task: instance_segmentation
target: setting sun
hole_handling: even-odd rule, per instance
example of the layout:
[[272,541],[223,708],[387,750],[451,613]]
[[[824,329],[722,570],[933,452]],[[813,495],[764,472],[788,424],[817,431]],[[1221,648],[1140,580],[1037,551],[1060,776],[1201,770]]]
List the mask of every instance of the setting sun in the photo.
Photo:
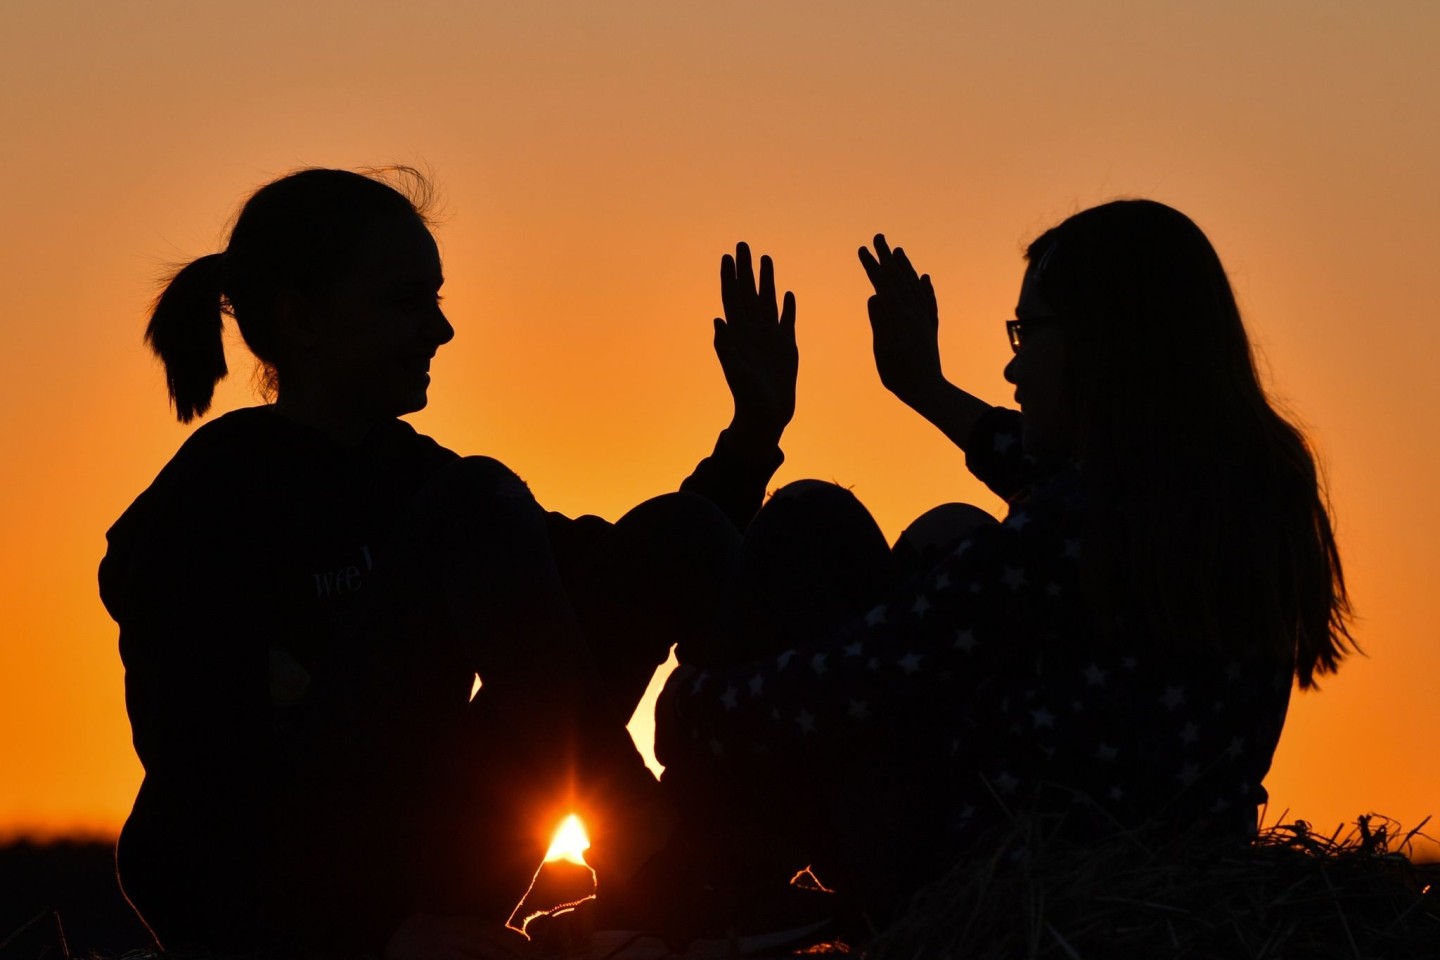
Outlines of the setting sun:
[[529,938],[531,922],[544,917],[558,917],[576,910],[583,903],[595,899],[597,888],[595,872],[584,859],[584,851],[591,847],[588,837],[579,816],[572,813],[565,817],[557,829],[546,854],[524,895],[516,905],[506,923],[507,927]]
[[591,847],[588,836],[581,821],[577,815],[571,814],[565,818],[557,829],[545,856],[545,862],[565,860],[578,865],[588,866],[583,853]]

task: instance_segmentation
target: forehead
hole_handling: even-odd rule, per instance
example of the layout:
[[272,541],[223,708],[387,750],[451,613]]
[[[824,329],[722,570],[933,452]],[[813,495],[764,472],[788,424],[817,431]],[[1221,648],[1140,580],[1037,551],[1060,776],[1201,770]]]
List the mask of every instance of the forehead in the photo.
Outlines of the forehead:
[[1054,311],[1038,290],[1037,279],[1039,272],[1034,264],[1029,264],[1022,280],[1022,284],[1015,311],[1017,318],[1054,315]]
[[359,242],[358,269],[369,276],[411,276],[440,278],[441,262],[437,245],[428,228],[418,217],[389,217],[372,223],[363,233]]

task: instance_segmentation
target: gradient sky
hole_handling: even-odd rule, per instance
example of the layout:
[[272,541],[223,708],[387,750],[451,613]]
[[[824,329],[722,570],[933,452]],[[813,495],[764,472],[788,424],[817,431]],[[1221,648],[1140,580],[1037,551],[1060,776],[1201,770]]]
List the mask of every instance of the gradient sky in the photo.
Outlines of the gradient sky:
[[[8,342],[0,384],[0,834],[116,831],[141,776],[129,744],[115,634],[94,587],[106,529],[188,434],[168,416],[160,371],[140,345],[145,308],[166,265],[219,249],[226,222],[253,188],[296,167],[415,162],[432,170],[442,190],[447,309],[460,334],[436,359],[430,408],[411,420],[454,450],[498,456],[525,477],[546,507],[611,516],[683,479],[728,419],[728,397],[709,345],[720,255],[741,238],[776,258],[779,283],[799,297],[800,405],[777,482],[814,475],[850,484],[892,535],[928,506],[956,498],[1002,507],[965,473],[961,454],[881,388],[872,368],[856,247],[882,229],[936,279],[947,375],[990,400],[1006,402],[1004,318],[1013,314],[1024,242],[1068,213],[1117,196],[1149,196],[1187,211],[1211,236],[1228,267],[1276,397],[1308,430],[1325,462],[1366,658],[1356,658],[1317,695],[1297,696],[1269,781],[1273,809],[1328,829],[1373,809],[1411,826],[1440,809],[1440,765],[1434,758],[1440,649],[1431,603],[1440,530],[1440,325],[1433,295],[1440,262],[1440,5],[1424,0],[1373,3],[1125,0],[1089,3],[617,2],[486,3],[455,0],[214,3],[7,0],[0,14],[0,248],[0,313]],[[239,351],[216,412],[254,402]]]

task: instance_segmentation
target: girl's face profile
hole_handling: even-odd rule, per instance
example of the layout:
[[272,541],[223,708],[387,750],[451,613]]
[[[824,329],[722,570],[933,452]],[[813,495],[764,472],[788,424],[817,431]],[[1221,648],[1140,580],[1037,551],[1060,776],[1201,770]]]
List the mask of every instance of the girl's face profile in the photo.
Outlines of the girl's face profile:
[[353,270],[319,303],[321,344],[315,354],[334,403],[361,417],[389,418],[422,409],[426,405],[430,362],[440,346],[452,339],[455,332],[439,306],[443,275],[436,242],[418,218],[391,218],[372,225]]
[[1065,339],[1064,322],[1036,291],[1028,271],[1016,309],[1016,319],[1027,321],[1025,337],[1004,372],[1005,379],[1015,385],[1015,400],[1022,412],[1023,445],[1027,454],[1039,457],[1069,456],[1075,453],[1073,410],[1065,385]]

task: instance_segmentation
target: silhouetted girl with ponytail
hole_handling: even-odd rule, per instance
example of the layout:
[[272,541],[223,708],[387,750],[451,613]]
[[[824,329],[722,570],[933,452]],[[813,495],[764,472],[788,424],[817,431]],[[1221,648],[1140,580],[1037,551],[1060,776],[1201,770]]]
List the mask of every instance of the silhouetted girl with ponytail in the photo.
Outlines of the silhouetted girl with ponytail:
[[100,575],[102,598],[120,626],[128,708],[145,778],[117,849],[123,888],[166,947],[195,943],[215,951],[378,953],[399,927],[423,950],[439,949],[412,925],[420,912],[505,921],[568,803],[580,807],[614,884],[662,839],[670,819],[622,726],[671,643],[704,634],[740,538],[781,458],[777,443],[794,407],[793,299],[779,311],[767,259],[757,287],[747,248],[725,259],[716,347],[736,401],[736,418],[682,490],[642,504],[616,523],[544,513],[515,474],[494,460],[459,457],[396,418],[425,407],[431,358],[455,333],[439,305],[442,265],[425,217],[428,185],[411,170],[368,175],[313,168],[268,183],[245,203],[223,252],[202,257],[177,272],[155,305],[145,337],[163,361],[170,394],[182,423],[205,414],[226,367],[221,332],[228,315],[262,366],[275,402],[229,413],[199,428],[112,529]]

